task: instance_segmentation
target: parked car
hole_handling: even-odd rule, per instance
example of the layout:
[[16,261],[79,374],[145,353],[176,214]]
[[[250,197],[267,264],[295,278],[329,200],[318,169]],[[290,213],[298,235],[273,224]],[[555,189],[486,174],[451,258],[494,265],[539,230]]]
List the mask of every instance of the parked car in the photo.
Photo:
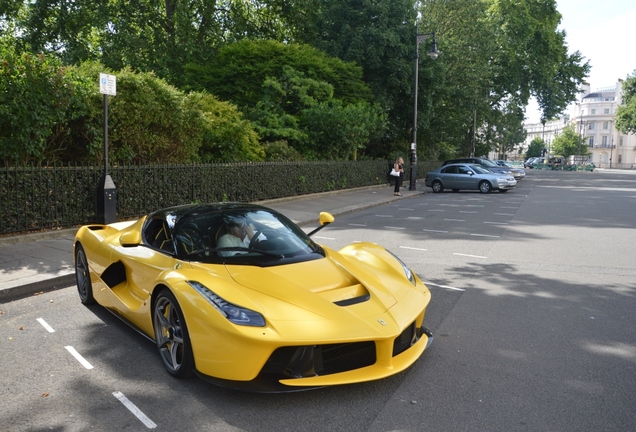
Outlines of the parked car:
[[475,164],[479,164],[486,168],[495,173],[506,174],[512,175],[516,180],[520,180],[525,178],[526,174],[524,170],[520,168],[515,168],[504,166],[500,166],[495,163],[488,158],[474,157],[470,157],[466,158],[461,158],[449,160],[445,161],[442,166],[454,163]]
[[307,234],[284,215],[260,205],[237,203],[216,203],[178,206],[156,211],[135,221],[83,226],[77,232],[74,243],[76,281],[80,299],[83,304],[98,303],[156,342],[159,356],[169,374],[178,378],[196,374],[214,383],[238,389],[266,392],[281,392],[375,380],[399,373],[414,363],[432,342],[432,335],[424,326],[424,315],[432,295],[424,284],[398,257],[381,246],[371,242],[353,243],[337,251],[316,243],[309,237],[335,219],[330,213],[320,213],[320,226]]
[[541,159],[540,157],[529,157],[524,163],[524,168],[534,169],[533,168],[535,167],[533,165],[536,163],[540,163]]
[[512,167],[509,163],[504,160],[494,160],[493,162],[497,164],[498,166],[507,167]]
[[510,174],[498,173],[494,173],[488,169],[479,164],[448,164],[427,173],[425,179],[425,185],[432,188],[433,192],[438,193],[442,192],[446,189],[450,189],[455,192],[462,190],[478,190],[482,193],[488,193],[493,190],[497,190],[503,193],[515,187],[517,182]]

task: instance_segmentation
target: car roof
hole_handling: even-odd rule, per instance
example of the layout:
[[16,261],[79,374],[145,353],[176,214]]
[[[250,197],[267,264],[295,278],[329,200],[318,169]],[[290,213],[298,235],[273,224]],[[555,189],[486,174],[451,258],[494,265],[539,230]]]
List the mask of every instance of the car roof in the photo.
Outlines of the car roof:
[[483,168],[484,167],[479,164],[478,164],[470,162],[459,162],[455,163],[450,163],[442,166],[445,168],[449,166],[478,166]]

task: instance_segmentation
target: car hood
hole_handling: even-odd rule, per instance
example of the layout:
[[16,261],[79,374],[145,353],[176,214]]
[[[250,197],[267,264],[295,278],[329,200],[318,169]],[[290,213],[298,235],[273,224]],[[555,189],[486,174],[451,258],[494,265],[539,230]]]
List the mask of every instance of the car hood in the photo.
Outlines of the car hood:
[[234,281],[257,295],[247,295],[259,303],[264,312],[269,319],[284,320],[298,319],[303,318],[291,309],[299,309],[312,313],[304,317],[320,317],[334,320],[350,317],[352,312],[359,317],[378,316],[388,310],[413,287],[404,276],[403,269],[401,275],[391,265],[380,258],[380,262],[385,268],[380,272],[335,251],[327,250],[327,256],[321,259],[300,263],[270,267],[244,266],[227,266],[227,270]]

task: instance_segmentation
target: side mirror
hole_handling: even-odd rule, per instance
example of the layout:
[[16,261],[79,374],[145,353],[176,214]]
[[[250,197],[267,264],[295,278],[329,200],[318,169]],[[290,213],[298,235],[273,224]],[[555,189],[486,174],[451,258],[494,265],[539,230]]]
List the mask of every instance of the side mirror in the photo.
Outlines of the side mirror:
[[333,215],[327,212],[321,212],[320,215],[319,221],[322,227],[323,226],[332,223],[335,219]]
[[320,226],[315,229],[309,233],[308,232],[308,236],[310,236],[317,232],[326,226],[334,221],[335,219],[333,215],[327,212],[321,212],[319,216],[319,220]]
[[119,239],[122,246],[127,247],[133,247],[138,246],[141,242],[141,235],[139,231],[133,230],[135,231],[129,231],[122,234]]

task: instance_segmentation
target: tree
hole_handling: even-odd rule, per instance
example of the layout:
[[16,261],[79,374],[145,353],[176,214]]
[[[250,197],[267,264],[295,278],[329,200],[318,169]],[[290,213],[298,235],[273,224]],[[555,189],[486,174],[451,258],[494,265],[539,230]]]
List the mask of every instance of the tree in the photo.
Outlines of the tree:
[[185,66],[185,79],[188,89],[203,90],[214,94],[223,100],[230,100],[241,108],[254,106],[262,99],[264,82],[270,77],[279,78],[284,76],[286,66],[302,74],[307,78],[332,85],[333,97],[347,103],[372,100],[372,94],[363,80],[362,69],[353,62],[345,62],[338,58],[328,56],[323,52],[310,46],[291,43],[282,43],[270,40],[244,40],[223,46],[211,61],[204,63],[191,63]]
[[57,160],[67,145],[70,134],[67,124],[86,114],[87,110],[86,99],[91,87],[90,82],[84,77],[75,74],[73,70],[62,66],[59,60],[49,55],[42,54],[36,55],[26,52],[18,53],[15,46],[10,38],[0,38],[0,121],[0,158],[11,163],[40,162]]
[[381,135],[386,123],[386,117],[378,105],[372,106],[363,102],[356,104],[345,105],[336,100],[326,103],[315,104],[302,112],[301,125],[307,137],[301,144],[301,153],[314,159],[325,160],[338,160],[357,159],[359,149],[363,150],[371,138]]
[[[447,141],[456,142],[459,154],[468,154],[472,149],[473,134],[477,136],[476,148],[483,144],[481,130],[510,128],[509,118],[500,124],[507,117],[498,113],[517,112],[525,108],[531,95],[537,96],[546,118],[551,118],[575,99],[580,84],[589,71],[589,64],[583,62],[579,52],[568,56],[565,34],[557,30],[561,18],[554,0],[533,1],[527,0],[488,0],[477,2],[470,0],[458,0],[451,2],[427,1],[423,0],[419,2],[422,18],[420,28],[435,29],[441,55],[435,62],[435,67],[442,66],[444,81],[429,83],[428,93],[432,93],[432,117],[429,127],[422,131],[423,139],[434,142]],[[473,130],[473,124],[476,124],[477,134]]]
[[550,119],[563,111],[576,97],[580,87],[590,70],[589,62],[583,63],[583,56],[578,51],[568,55],[565,32],[557,29],[562,17],[558,11],[556,0],[488,0],[490,18],[495,26],[495,37],[501,48],[493,60],[498,67],[502,81],[511,97],[518,99],[521,105],[526,106],[530,95],[535,95],[539,105],[543,112],[543,118]]
[[543,150],[546,146],[545,147],[545,142],[540,138],[539,137],[535,137],[531,142],[527,150],[526,155],[526,159],[532,157],[540,157],[542,154]]
[[198,152],[199,157],[202,162],[233,161],[259,161],[265,159],[265,151],[259,142],[259,137],[250,121],[244,118],[236,106],[230,103],[220,101],[212,95],[202,92],[192,92],[187,95],[185,103],[189,111],[191,109],[198,111],[200,115],[201,124],[194,127],[201,127],[201,145]]
[[579,155],[582,148],[588,148],[585,144],[585,138],[581,137],[575,130],[575,126],[572,124],[565,127],[560,134],[556,137],[552,143],[552,153],[568,158],[571,155]]
[[616,114],[616,128],[623,133],[636,133],[636,69],[631,75],[627,77],[622,86],[622,94],[623,104],[618,107]]
[[[372,0],[310,0],[305,2],[301,10],[306,11],[295,20],[288,16],[284,17],[296,26],[297,30],[294,34],[300,41],[318,48],[330,55],[361,66],[364,80],[370,88],[375,102],[379,103],[388,117],[388,126],[381,139],[372,140],[368,147],[368,151],[376,155],[385,155],[395,150],[407,147],[410,141],[411,121],[413,117],[413,67],[416,14],[413,0],[376,1]],[[421,101],[426,104],[424,97]]]
[[[441,55],[434,62],[423,54],[430,48],[430,38],[420,46],[417,117],[418,153],[423,158],[454,152],[461,155],[490,148],[488,131],[514,136],[519,117],[506,115],[523,109],[531,96],[535,95],[546,119],[553,117],[575,99],[580,84],[590,70],[580,53],[568,54],[565,33],[557,29],[561,19],[554,0],[418,0],[375,1],[371,0],[260,0],[251,1],[203,0],[126,0],[48,0],[36,1],[6,0],[0,7],[0,29],[14,36],[18,53],[28,52],[53,54],[65,65],[96,59],[114,72],[125,69],[153,74],[183,91],[205,91],[233,104],[247,113],[263,100],[263,83],[270,78],[283,83],[283,66],[290,66],[306,78],[333,86],[332,109],[365,103],[378,103],[388,122],[382,134],[371,134],[363,152],[378,157],[408,151],[412,135],[415,34],[435,31]],[[267,116],[268,128],[302,133],[298,115],[285,110],[286,116]],[[283,135],[270,136],[278,142]]]

